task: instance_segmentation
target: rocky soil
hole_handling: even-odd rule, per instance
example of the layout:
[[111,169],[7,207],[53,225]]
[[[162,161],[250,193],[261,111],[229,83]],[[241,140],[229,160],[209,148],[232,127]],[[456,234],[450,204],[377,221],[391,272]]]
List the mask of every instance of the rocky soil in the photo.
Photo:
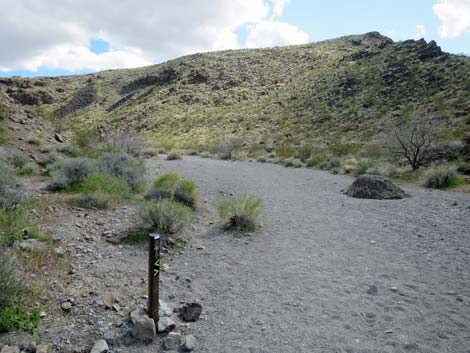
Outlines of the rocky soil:
[[[51,277],[47,284],[52,306],[45,311],[38,338],[54,352],[78,352],[103,351],[103,338],[112,352],[150,352],[180,349],[180,339],[187,335],[185,346],[197,352],[309,353],[314,352],[390,352],[467,353],[470,340],[470,233],[470,195],[404,187],[411,197],[400,200],[367,200],[350,198],[341,192],[351,184],[352,179],[309,169],[288,169],[276,165],[185,157],[180,161],[149,160],[148,165],[151,177],[169,169],[196,180],[204,197],[194,223],[188,230],[189,243],[174,256],[167,255],[162,261],[166,270],[161,274],[161,298],[167,304],[162,307],[163,323],[175,327],[171,334],[159,334],[156,343],[147,345],[132,338],[129,314],[135,309],[146,307],[147,253],[145,245],[119,245],[111,243],[115,236],[132,224],[132,206],[124,206],[112,211],[90,211],[61,205],[43,190],[44,182],[38,181],[27,184],[27,192],[50,201],[47,209],[38,213],[48,221],[40,228],[57,240],[56,255],[70,257],[70,267],[58,278]],[[246,236],[220,232],[214,205],[226,196],[252,193],[262,198],[264,203],[263,227],[257,233]],[[189,302],[202,303],[202,315],[196,322],[186,322],[171,310]],[[25,347],[33,340],[27,335],[3,335],[0,342]]]

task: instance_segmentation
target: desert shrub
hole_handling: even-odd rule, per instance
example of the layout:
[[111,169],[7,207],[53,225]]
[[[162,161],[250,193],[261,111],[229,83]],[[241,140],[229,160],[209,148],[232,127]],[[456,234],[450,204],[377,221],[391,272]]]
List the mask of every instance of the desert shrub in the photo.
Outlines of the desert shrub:
[[115,200],[112,195],[99,191],[94,192],[82,194],[74,197],[69,200],[69,204],[71,204],[81,208],[89,209],[93,208],[100,209],[107,209],[111,207]]
[[106,138],[106,144],[110,152],[119,153],[126,153],[135,157],[139,157],[144,149],[147,145],[146,141],[143,137],[139,136],[121,135],[114,135]]
[[352,171],[352,174],[355,176],[364,175],[362,174],[367,174],[369,169],[372,167],[372,163],[367,159],[362,159],[358,161],[358,162],[355,166]]
[[332,170],[340,167],[341,162],[339,158],[333,157],[330,158],[322,161],[316,166],[319,168],[323,170]]
[[143,187],[145,174],[145,167],[141,161],[125,153],[105,153],[100,158],[98,162],[98,168],[99,172],[114,176],[126,182],[133,191],[138,191]]
[[190,208],[175,201],[166,199],[167,200],[161,200],[157,202],[151,202],[147,203],[140,208],[137,214],[137,221],[139,228],[148,231],[157,231],[166,234],[173,234],[178,232],[188,223],[192,216],[192,211]]
[[180,178],[178,174],[169,172],[160,175],[154,182],[154,187],[157,189],[161,189],[166,190],[172,192],[175,190],[177,185]]
[[0,309],[13,304],[17,300],[19,295],[23,292],[25,287],[23,282],[18,275],[16,271],[17,266],[12,259],[7,256],[0,249]]
[[158,200],[166,198],[171,198],[193,209],[196,208],[199,201],[199,194],[197,191],[197,186],[195,182],[191,180],[181,178],[177,173],[163,173],[154,181],[154,187],[146,196],[147,199],[152,200]]
[[54,177],[48,187],[50,190],[57,191],[65,190],[75,186],[81,182],[92,173],[96,172],[96,167],[95,162],[91,160],[86,158],[73,158],[62,161],[58,173]]
[[462,163],[458,168],[458,172],[459,172],[466,175],[470,175],[470,163]]
[[150,148],[146,148],[142,150],[141,154],[142,158],[153,158],[158,156],[158,151],[156,149]]
[[300,148],[296,153],[296,158],[300,159],[302,162],[306,162],[311,156],[313,152],[313,146],[311,145],[305,145],[301,147]]
[[40,320],[40,309],[36,308],[29,311],[21,304],[13,304],[13,305],[0,308],[0,333],[5,332],[24,331],[32,333],[36,330],[39,324]]
[[11,114],[12,113],[12,109],[8,106],[3,104],[0,104],[0,120],[4,120],[8,118]]
[[3,212],[15,209],[19,204],[21,202],[21,198],[18,193],[17,186],[17,182],[16,177],[11,168],[4,162],[0,161],[0,212],[3,211]]
[[298,159],[291,157],[292,158],[285,159],[282,164],[286,167],[291,167],[298,168],[302,167],[302,163],[300,159]]
[[96,146],[100,141],[100,136],[98,130],[95,128],[90,128],[88,129],[81,129],[74,132],[74,140],[77,145],[82,148],[84,148],[92,146]]
[[252,231],[256,229],[261,212],[261,207],[262,203],[261,199],[251,196],[241,196],[228,199],[220,203],[218,207],[219,215],[222,225],[226,229],[235,229],[245,231]]
[[49,152],[45,154],[45,157],[41,164],[46,167],[50,165],[55,164],[60,161],[59,155],[56,153],[58,152]]
[[17,174],[23,176],[32,175],[36,173],[37,169],[36,164],[32,162],[27,162],[27,163],[22,166],[22,167],[17,169]]
[[79,147],[79,146],[71,144],[65,144],[67,145],[63,145],[58,148],[58,152],[59,152],[69,157],[75,158],[81,155],[81,150]]
[[170,152],[167,156],[167,158],[166,159],[170,161],[173,160],[178,160],[182,159],[182,156],[177,152]]
[[275,151],[277,157],[282,158],[289,158],[294,155],[295,151],[295,149],[292,145],[288,144],[282,144],[282,145],[275,147],[274,151]]
[[21,170],[29,161],[29,160],[25,154],[17,150],[9,150],[5,155],[4,160],[15,168],[15,170]]
[[210,158],[210,156],[211,156],[209,152],[205,151],[204,151],[200,153],[200,157],[203,158]]
[[440,189],[449,187],[455,185],[459,184],[459,180],[457,177],[456,168],[454,167],[450,168],[442,166],[443,167],[438,167],[427,171],[424,176],[425,181],[424,182],[424,186],[428,188]]
[[31,145],[38,146],[42,143],[41,142],[37,137],[32,136],[27,139],[27,143]]
[[266,156],[258,156],[256,159],[257,162],[263,163],[267,162],[267,160]]

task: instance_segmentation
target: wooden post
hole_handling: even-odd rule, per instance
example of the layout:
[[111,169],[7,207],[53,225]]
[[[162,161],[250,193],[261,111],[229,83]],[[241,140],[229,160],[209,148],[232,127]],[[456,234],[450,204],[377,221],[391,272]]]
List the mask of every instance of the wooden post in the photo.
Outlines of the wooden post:
[[149,235],[149,260],[148,283],[148,311],[149,317],[153,319],[156,325],[158,325],[159,317],[159,292],[160,270],[160,244],[161,246],[160,234],[153,233]]

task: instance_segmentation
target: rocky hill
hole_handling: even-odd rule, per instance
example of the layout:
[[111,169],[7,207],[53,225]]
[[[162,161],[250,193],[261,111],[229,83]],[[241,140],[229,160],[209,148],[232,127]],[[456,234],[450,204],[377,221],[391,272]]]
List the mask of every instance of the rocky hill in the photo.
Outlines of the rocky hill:
[[213,151],[224,141],[237,139],[241,152],[254,157],[275,150],[280,157],[298,156],[306,148],[338,155],[378,152],[392,129],[416,116],[436,122],[439,127],[439,139],[443,141],[461,140],[470,123],[469,103],[470,99],[470,58],[443,53],[435,42],[409,40],[396,43],[376,32],[361,35],[349,36],[312,44],[268,49],[244,50],[217,52],[187,56],[158,65],[129,70],[108,71],[90,75],[48,78],[24,79],[20,78],[2,79],[0,85],[9,96],[25,106],[29,114],[47,117],[58,129],[74,132],[83,129],[97,129],[131,131],[142,133],[162,147],[201,151]]

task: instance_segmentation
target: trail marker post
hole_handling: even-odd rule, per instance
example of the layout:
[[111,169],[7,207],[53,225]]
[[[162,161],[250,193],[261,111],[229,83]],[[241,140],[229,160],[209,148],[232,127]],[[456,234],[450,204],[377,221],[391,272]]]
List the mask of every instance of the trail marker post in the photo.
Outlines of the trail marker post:
[[148,283],[148,309],[149,317],[153,319],[157,326],[159,319],[159,293],[160,271],[160,254],[161,242],[160,235],[152,232],[149,236],[149,260]]

